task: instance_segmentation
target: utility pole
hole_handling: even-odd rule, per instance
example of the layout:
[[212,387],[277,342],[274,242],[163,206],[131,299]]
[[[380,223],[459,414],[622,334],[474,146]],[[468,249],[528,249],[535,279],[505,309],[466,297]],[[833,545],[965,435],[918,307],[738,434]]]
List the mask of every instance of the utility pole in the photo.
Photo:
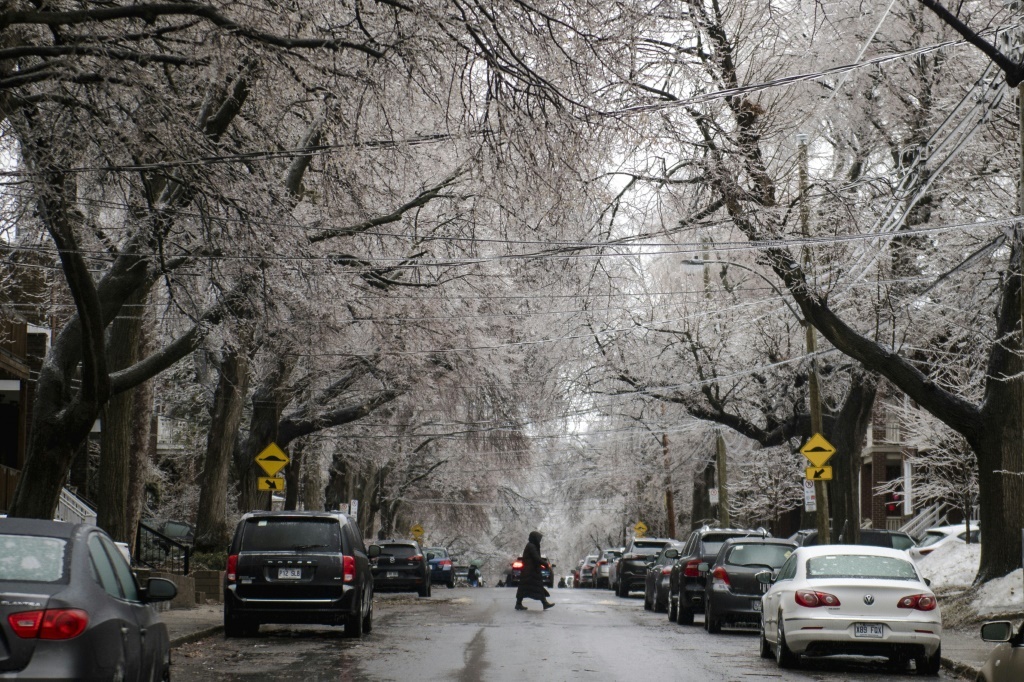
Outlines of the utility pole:
[[665,476],[664,482],[665,488],[666,520],[666,527],[669,538],[676,538],[676,515],[674,503],[674,494],[672,486],[671,471],[671,462],[669,454],[668,441],[668,434],[663,431],[662,440]]
[[727,470],[726,457],[727,453],[725,440],[720,429],[716,430],[717,485],[719,496],[719,505],[718,516],[720,525],[727,528],[730,524],[728,505],[727,482]]
[[[805,319],[806,349],[810,360],[809,381],[809,402],[812,432],[821,434],[823,429],[820,396],[819,380],[816,357],[816,330],[809,320]],[[798,143],[800,216],[803,237],[809,237],[809,207],[807,199],[808,167],[807,135],[800,132],[797,136]],[[815,481],[816,511],[816,524],[819,544],[829,544],[831,540],[830,531],[827,486],[824,481]],[[803,264],[805,272],[809,272],[812,262],[812,258],[809,247],[805,246],[803,250]]]

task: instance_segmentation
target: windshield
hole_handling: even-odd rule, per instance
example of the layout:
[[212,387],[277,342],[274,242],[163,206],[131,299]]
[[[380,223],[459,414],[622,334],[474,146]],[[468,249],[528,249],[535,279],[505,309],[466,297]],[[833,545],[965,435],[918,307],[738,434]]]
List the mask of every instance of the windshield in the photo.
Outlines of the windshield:
[[918,580],[919,578],[912,561],[883,556],[869,555],[824,555],[807,560],[807,579],[832,578],[877,579],[899,580]]
[[418,555],[415,547],[408,545],[381,545],[381,556],[392,556],[396,558],[408,558]]
[[734,545],[729,552],[725,563],[736,566],[752,566],[769,567],[773,569],[781,567],[784,562],[793,553],[793,548],[785,545],[769,544],[755,544]]
[[922,539],[918,546],[921,547],[926,547],[934,544],[948,536],[940,531],[928,531]]

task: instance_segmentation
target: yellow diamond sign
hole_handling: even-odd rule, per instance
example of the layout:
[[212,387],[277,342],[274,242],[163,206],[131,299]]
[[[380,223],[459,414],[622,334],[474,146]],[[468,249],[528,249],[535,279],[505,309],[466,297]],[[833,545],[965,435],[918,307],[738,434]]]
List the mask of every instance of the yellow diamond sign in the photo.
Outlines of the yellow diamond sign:
[[644,537],[648,530],[648,526],[641,521],[638,521],[634,527],[635,537]]
[[819,433],[815,433],[799,450],[811,463],[814,467],[821,468],[831,457],[836,451],[835,447],[830,443]]
[[255,461],[264,471],[270,477],[274,476],[291,461],[288,457],[275,443],[271,443],[255,457]]

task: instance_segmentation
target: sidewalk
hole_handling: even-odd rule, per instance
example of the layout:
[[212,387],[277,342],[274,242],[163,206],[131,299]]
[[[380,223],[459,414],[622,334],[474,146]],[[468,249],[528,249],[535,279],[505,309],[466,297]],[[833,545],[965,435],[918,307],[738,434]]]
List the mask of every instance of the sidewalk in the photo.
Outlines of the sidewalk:
[[[970,680],[974,680],[978,671],[984,664],[996,644],[985,642],[980,638],[980,625],[973,627],[958,629],[946,629],[943,633],[942,653],[944,667]],[[220,604],[212,603],[189,609],[173,609],[161,612],[160,617],[167,625],[172,648],[223,632],[223,608]]]

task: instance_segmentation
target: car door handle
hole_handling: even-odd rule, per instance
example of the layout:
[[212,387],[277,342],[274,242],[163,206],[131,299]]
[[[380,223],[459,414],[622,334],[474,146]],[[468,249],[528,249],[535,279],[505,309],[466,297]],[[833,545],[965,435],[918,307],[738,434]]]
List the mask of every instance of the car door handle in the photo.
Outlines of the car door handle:
[[120,628],[123,638],[127,639],[129,631],[129,628],[125,626],[121,626],[121,628]]

